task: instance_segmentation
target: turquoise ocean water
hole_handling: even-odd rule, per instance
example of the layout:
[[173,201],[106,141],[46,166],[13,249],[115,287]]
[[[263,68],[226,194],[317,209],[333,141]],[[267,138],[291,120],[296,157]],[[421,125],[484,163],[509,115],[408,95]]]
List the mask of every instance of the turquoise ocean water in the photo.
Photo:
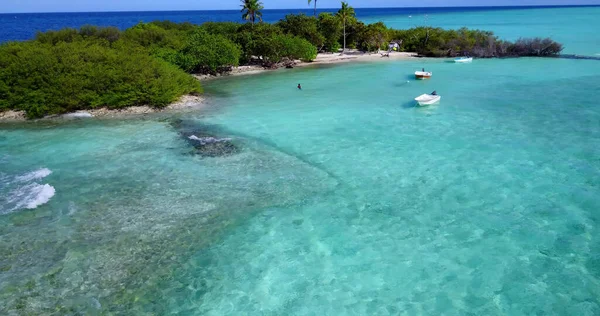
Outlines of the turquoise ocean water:
[[[600,315],[600,102],[600,60],[524,59],[480,60],[464,65],[429,59],[306,68],[206,82],[205,87],[212,100],[203,112],[156,115],[138,119],[30,123],[0,127],[0,314],[54,314],[311,315]],[[230,140],[239,150],[222,158],[196,155],[186,140],[187,133],[206,134]],[[439,106],[414,108],[413,97],[434,90],[443,96]],[[410,74],[423,67],[435,73],[431,81],[415,82]],[[582,55],[596,49],[575,35],[571,43],[582,42]],[[529,10],[511,12],[525,17]],[[294,88],[302,82],[303,92]]]

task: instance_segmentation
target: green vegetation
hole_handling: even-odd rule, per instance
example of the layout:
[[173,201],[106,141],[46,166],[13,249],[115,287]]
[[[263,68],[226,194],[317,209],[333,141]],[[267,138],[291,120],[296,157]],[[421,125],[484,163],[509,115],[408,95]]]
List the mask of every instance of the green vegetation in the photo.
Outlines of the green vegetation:
[[112,44],[104,40],[75,40],[71,42],[61,41],[55,45],[38,42],[11,43],[0,46],[0,109],[24,110],[29,118],[38,118],[46,115],[63,113],[83,109],[106,107],[116,109],[134,105],[147,105],[162,107],[174,101],[183,94],[202,92],[198,82],[173,65],[152,57],[142,48],[123,42],[116,42]]
[[388,30],[388,38],[397,39],[401,39],[403,44],[403,49],[407,51],[417,52],[419,55],[429,57],[453,57],[466,55],[485,58],[496,57],[523,57],[527,56],[544,57],[554,56],[559,55],[563,48],[562,45],[549,39],[542,39],[538,38],[530,39],[521,39],[515,42],[502,41],[491,32],[478,30],[471,30],[464,28],[457,30],[446,30],[439,28],[420,27],[407,30]]
[[181,49],[175,56],[175,59],[171,61],[185,71],[192,73],[214,73],[220,70],[227,70],[234,66],[238,66],[241,52],[238,46],[223,36],[210,34],[205,31],[200,29],[195,31],[190,34],[186,42]]
[[355,10],[351,7],[349,6],[347,2],[341,2],[342,8],[338,11],[337,15],[341,21],[343,26],[343,51],[344,53],[346,49],[347,39],[348,32],[347,34],[347,27],[349,23],[351,25],[356,24],[356,17]]
[[257,17],[262,23],[262,12],[261,12],[264,8],[263,3],[258,0],[241,0],[242,4],[242,12],[244,13],[242,16],[243,19],[249,21],[254,25]]
[[331,14],[327,13],[323,13],[319,15],[318,22],[318,29],[320,33],[324,36],[324,46],[322,50],[329,52],[337,52],[341,46],[339,40],[342,35],[342,24],[340,20],[335,16]]
[[307,40],[319,50],[323,47],[325,40],[325,36],[319,30],[319,22],[317,18],[307,16],[303,14],[297,15],[290,14],[285,16],[286,17],[275,24],[285,33],[303,38]]
[[274,68],[292,63],[296,60],[313,61],[319,52],[338,52],[340,48],[353,48],[370,52],[386,49],[389,42],[402,43],[401,50],[415,52],[422,56],[435,57],[452,57],[466,55],[477,57],[555,56],[562,52],[562,45],[549,39],[521,39],[513,43],[501,40],[489,32],[469,29],[445,30],[440,28],[420,27],[404,30],[389,29],[381,22],[368,25],[356,19],[354,9],[345,2],[336,14],[322,13],[318,16],[295,15],[291,14],[274,24],[262,23],[263,4],[257,0],[242,0],[242,15],[249,23],[211,22],[200,25],[162,21],[138,24],[124,31],[109,27],[82,26],[79,30],[70,28],[38,34],[33,41],[0,44],[0,110],[23,110],[31,119],[48,115],[101,107],[116,109],[134,105],[165,106],[184,94],[195,94],[203,92],[200,83],[185,73],[214,74],[226,72],[241,64],[254,64]]

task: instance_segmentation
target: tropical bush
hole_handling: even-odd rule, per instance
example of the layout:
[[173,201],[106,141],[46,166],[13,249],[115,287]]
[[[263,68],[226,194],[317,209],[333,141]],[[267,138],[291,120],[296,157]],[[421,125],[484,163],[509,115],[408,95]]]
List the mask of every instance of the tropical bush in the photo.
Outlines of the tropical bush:
[[85,40],[91,40],[102,39],[112,43],[120,39],[121,33],[116,27],[105,27],[105,28],[88,25],[84,25],[79,30],[71,28],[67,28],[56,31],[49,31],[44,33],[40,32],[37,33],[35,39],[41,43],[55,45],[61,42],[69,42]]
[[307,40],[289,35],[283,35],[279,34],[266,37],[261,37],[253,41],[251,51],[262,60],[264,64],[268,66],[283,61],[284,59],[293,60],[298,59],[306,61],[311,61],[315,59],[317,55],[317,49],[311,44]]
[[517,40],[513,45],[509,45],[508,51],[504,56],[526,56],[537,57],[554,56],[559,54],[563,49],[562,44],[556,42],[549,38],[541,39],[543,38],[533,38],[531,39],[521,39]]
[[124,41],[134,43],[147,48],[165,48],[180,49],[183,47],[187,37],[186,31],[171,27],[167,28],[164,28],[160,25],[170,25],[165,22],[154,22],[150,23],[140,23],[124,31],[122,37]]
[[308,41],[320,51],[324,45],[325,37],[322,33],[320,33],[318,28],[319,20],[315,17],[302,14],[298,15],[290,14],[285,16],[285,18],[279,21],[276,25],[281,28],[284,33],[303,38]]
[[434,57],[454,57],[464,55],[487,58],[492,57],[549,56],[554,56],[559,55],[563,48],[561,44],[548,39],[542,39],[538,38],[530,39],[520,39],[514,43],[500,40],[491,32],[478,30],[471,30],[464,28],[457,30],[446,30],[439,28],[420,27],[406,30],[389,30],[388,38],[402,40],[403,44],[402,47],[404,51],[408,51],[415,52],[423,56]]
[[221,35],[233,41],[235,41],[242,24],[234,22],[206,22],[199,27],[207,32],[207,33],[217,35]]
[[282,30],[275,25],[264,23],[254,24],[247,23],[240,26],[234,40],[241,48],[243,52],[241,59],[242,63],[249,63],[253,61],[253,57],[263,56],[262,55],[269,51],[261,48],[258,42],[263,44],[267,42],[267,40],[283,34]]
[[337,52],[341,47],[340,40],[343,35],[343,27],[341,22],[339,18],[329,13],[320,13],[318,20],[318,29],[320,33],[324,39],[324,47],[321,49],[328,52]]
[[388,29],[383,22],[378,22],[370,25],[366,25],[360,29],[360,33],[358,33],[357,44],[358,48],[364,51],[378,51],[382,49],[387,49],[386,45],[388,44],[389,40],[389,34]]
[[176,56],[174,60],[170,58],[166,58],[167,61],[173,62],[182,69],[191,73],[214,73],[227,70],[234,66],[238,66],[241,53],[240,47],[223,36],[210,34],[203,30],[197,30],[190,35],[185,45]]
[[115,109],[135,105],[165,106],[184,94],[202,92],[201,86],[198,81],[187,75],[176,67],[149,55],[144,49],[118,41],[111,47],[107,41],[78,41],[68,42],[62,41],[54,45],[35,42],[9,43],[0,46],[0,109],[24,110],[29,118],[36,118],[51,114],[58,114],[77,110],[104,107]]

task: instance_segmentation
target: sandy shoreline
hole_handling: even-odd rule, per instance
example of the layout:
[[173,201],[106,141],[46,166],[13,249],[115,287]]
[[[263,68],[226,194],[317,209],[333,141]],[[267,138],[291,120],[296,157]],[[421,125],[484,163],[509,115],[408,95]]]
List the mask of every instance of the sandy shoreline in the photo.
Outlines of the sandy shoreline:
[[[62,115],[52,115],[38,120],[59,119],[88,118],[117,118],[163,112],[170,112],[199,109],[203,107],[206,102],[206,96],[197,96],[185,95],[179,100],[164,108],[155,108],[147,106],[134,106],[116,110],[103,108],[79,111]],[[355,50],[350,50],[343,54],[337,53],[320,53],[313,62],[307,62],[295,61],[294,68],[333,64],[338,64],[354,62],[371,62],[409,59],[418,58],[416,53],[400,52],[391,52],[388,57],[378,53],[366,53]],[[192,75],[197,79],[202,81],[234,76],[251,75],[273,71],[278,69],[267,69],[259,65],[237,66],[229,73],[220,76],[204,75]],[[10,111],[0,112],[0,122],[18,122],[27,121],[24,111]]]
[[[367,53],[355,50],[350,50],[343,54],[337,53],[319,53],[314,61],[310,62],[303,62],[297,59],[293,68],[316,66],[320,65],[337,64],[356,62],[374,62],[379,61],[402,60],[418,58],[416,53],[404,52],[390,52],[389,57],[381,55],[384,53]],[[229,73],[217,76],[209,75],[193,75],[198,79],[202,81],[234,76],[251,75],[273,71],[279,69],[267,69],[259,65],[252,65],[250,66],[242,66],[236,67]]]
[[[85,110],[59,115],[52,115],[33,121],[46,120],[58,120],[84,118],[120,118],[130,116],[135,116],[154,113],[183,111],[200,109],[206,105],[206,97],[202,96],[184,95],[177,101],[163,108],[156,108],[148,106],[134,106],[121,109],[110,109],[104,108]],[[0,112],[0,122],[18,122],[27,121],[24,111],[10,111]]]

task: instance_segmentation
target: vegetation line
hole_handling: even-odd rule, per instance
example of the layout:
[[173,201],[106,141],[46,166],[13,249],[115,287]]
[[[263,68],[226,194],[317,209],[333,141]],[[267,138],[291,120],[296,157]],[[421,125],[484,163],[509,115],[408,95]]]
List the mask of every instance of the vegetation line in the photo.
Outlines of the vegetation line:
[[390,43],[398,44],[397,49],[429,57],[452,57],[466,55],[477,57],[558,56],[562,50],[562,45],[549,39],[522,39],[512,42],[500,40],[492,32],[465,29],[451,30],[428,27],[418,27],[406,30],[389,29],[383,22],[365,24],[357,19],[354,9],[346,2],[342,2],[340,12],[316,14],[316,0],[314,16],[289,14],[274,25],[262,22],[263,4],[258,0],[241,0],[241,17],[249,23],[224,22],[220,23],[211,22],[200,25],[162,21],[141,23],[123,31],[113,27],[102,28],[91,26],[38,33],[35,39],[27,42],[13,42],[0,45],[0,112],[9,110],[24,111],[30,119],[49,115],[103,107],[114,109],[139,105],[163,107],[186,94],[201,94],[202,90],[200,83],[188,74],[208,74],[225,73],[240,65],[260,65],[269,69],[291,64],[297,60],[314,61],[318,52],[343,53],[349,48],[370,52],[388,50]]

